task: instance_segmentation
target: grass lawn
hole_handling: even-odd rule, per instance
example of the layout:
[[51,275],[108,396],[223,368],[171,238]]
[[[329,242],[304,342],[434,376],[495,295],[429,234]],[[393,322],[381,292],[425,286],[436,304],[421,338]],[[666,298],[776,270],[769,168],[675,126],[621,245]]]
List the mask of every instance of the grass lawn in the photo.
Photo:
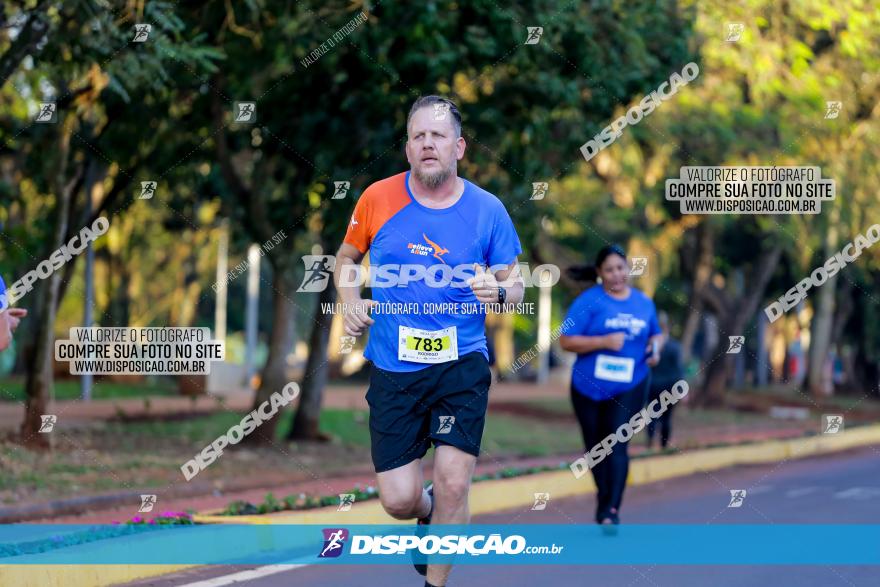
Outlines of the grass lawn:
[[[169,381],[151,384],[145,383],[125,383],[106,381],[98,381],[93,384],[92,391],[92,399],[126,398],[156,396],[175,396],[179,395],[176,383]],[[20,377],[0,379],[0,401],[15,402],[25,401],[24,384],[24,378]],[[56,380],[54,384],[55,399],[60,400],[81,399],[81,391],[79,379],[71,380]]]
[[[185,419],[157,419],[149,421],[112,421],[83,426],[71,434],[58,435],[52,453],[30,452],[13,443],[0,441],[0,504],[41,501],[112,491],[153,488],[160,489],[185,483],[180,471],[180,466],[242,419],[243,413],[219,412]],[[292,419],[289,411],[279,424],[274,445],[264,448],[254,448],[239,445],[228,449],[197,477],[201,481],[239,480],[243,478],[263,479],[268,484],[350,472],[355,467],[370,468],[370,444],[367,412],[362,410],[326,409],[321,416],[321,430],[333,439],[326,443],[293,443],[283,440]],[[487,459],[515,456],[531,456],[576,452],[580,442],[575,423],[541,422],[531,418],[500,414],[488,418],[482,445]]]
[[567,422],[553,421],[503,414],[491,414],[487,419],[482,444],[482,450],[487,457],[508,456],[544,456],[576,452],[584,450],[580,430],[574,418]]
[[[494,413],[487,421],[482,442],[483,449],[507,456],[511,455],[538,456],[576,450],[581,441],[575,421],[569,424],[545,423],[530,418]],[[176,439],[181,443],[205,445],[224,433],[232,426],[239,423],[243,414],[224,412],[183,420],[157,420],[146,422],[113,422],[105,425],[105,434],[118,437],[121,449],[129,450],[135,448],[146,438]],[[370,442],[367,410],[326,409],[321,413],[320,430],[331,436],[342,446],[369,448]],[[288,417],[280,422],[275,435],[276,441],[282,442],[289,429],[292,418]]]
[[764,388],[746,388],[737,392],[731,398],[735,405],[742,403],[752,403],[762,406],[768,406],[776,404],[804,406],[812,410],[820,410],[824,411],[837,410],[844,412],[852,410],[862,412],[880,412],[880,401],[874,394],[858,393],[840,394],[818,398],[811,397],[809,393],[790,386],[769,386]]
[[[773,427],[784,421],[769,417],[769,406],[765,412],[742,411],[730,408],[693,408],[686,405],[676,408],[674,416],[676,427],[689,428],[699,428],[723,425],[730,426],[745,426],[766,425]],[[569,399],[554,398],[519,402],[523,405],[533,408],[539,413],[543,412],[555,416],[570,416],[574,421],[574,413]],[[842,413],[851,408],[880,411],[880,402],[847,397],[833,398],[834,402],[829,404],[837,407]],[[791,396],[780,394],[764,394],[765,402],[773,406],[776,402],[766,402],[767,396],[782,399],[791,399]],[[802,404],[816,413],[820,411],[805,399]],[[823,411],[831,408],[825,407]]]

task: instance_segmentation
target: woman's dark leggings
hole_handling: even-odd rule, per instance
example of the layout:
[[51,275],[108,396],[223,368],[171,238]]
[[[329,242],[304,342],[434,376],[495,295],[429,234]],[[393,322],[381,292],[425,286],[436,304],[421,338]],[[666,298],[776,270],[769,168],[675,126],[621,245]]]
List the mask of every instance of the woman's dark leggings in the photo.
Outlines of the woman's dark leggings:
[[[605,400],[596,401],[580,393],[572,386],[571,395],[573,406],[581,428],[585,447],[587,453],[605,437],[616,432],[619,426],[628,420],[645,406],[650,382],[650,375],[632,389]],[[609,514],[612,508],[619,512],[627,478],[629,458],[628,442],[615,444],[610,454],[591,469],[597,488],[597,500],[596,521],[599,522]]]

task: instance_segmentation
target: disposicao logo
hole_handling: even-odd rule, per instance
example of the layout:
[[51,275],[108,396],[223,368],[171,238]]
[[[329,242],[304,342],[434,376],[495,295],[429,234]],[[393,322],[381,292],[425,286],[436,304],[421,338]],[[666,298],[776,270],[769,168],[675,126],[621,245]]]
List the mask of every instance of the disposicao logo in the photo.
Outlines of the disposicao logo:
[[332,558],[339,557],[342,553],[344,549],[344,544],[349,536],[349,531],[344,528],[326,528],[322,530],[324,537],[322,549],[317,558]]

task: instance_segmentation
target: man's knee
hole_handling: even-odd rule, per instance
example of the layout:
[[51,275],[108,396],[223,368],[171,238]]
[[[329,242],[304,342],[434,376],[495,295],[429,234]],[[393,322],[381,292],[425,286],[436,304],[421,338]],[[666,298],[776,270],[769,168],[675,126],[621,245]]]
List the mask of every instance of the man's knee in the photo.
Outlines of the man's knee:
[[414,491],[400,491],[388,493],[380,493],[380,500],[386,512],[391,516],[398,519],[408,519],[414,517],[421,503],[422,493],[419,489]]
[[434,481],[435,487],[435,495],[442,499],[448,503],[459,504],[466,502],[470,486],[470,481],[469,476],[460,472],[453,472],[449,473],[435,473],[436,476]]

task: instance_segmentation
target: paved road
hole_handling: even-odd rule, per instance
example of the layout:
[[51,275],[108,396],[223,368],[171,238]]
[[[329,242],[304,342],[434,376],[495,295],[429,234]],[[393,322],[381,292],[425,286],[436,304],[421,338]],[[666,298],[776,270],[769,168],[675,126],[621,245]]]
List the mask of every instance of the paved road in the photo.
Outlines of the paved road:
[[[871,447],[845,453],[760,466],[738,467],[630,488],[622,512],[623,523],[730,524],[880,524],[880,447]],[[553,586],[676,587],[700,586],[725,587],[757,586],[842,587],[877,586],[879,568],[870,566],[648,566],[524,566],[510,567],[463,565],[454,570],[448,586],[513,587]],[[409,566],[307,566],[291,569],[280,567],[219,567],[199,569],[167,578],[131,583],[128,587],[173,587],[179,586],[218,587],[231,584],[253,587],[368,587],[407,586],[420,587],[424,583]],[[518,523],[590,523],[594,504],[591,497],[555,500],[551,499],[545,511],[511,511],[476,517],[478,523],[508,523],[515,515]],[[728,508],[730,489],[747,489],[747,496],[741,508]],[[658,548],[674,548],[673,544],[657,544]]]

